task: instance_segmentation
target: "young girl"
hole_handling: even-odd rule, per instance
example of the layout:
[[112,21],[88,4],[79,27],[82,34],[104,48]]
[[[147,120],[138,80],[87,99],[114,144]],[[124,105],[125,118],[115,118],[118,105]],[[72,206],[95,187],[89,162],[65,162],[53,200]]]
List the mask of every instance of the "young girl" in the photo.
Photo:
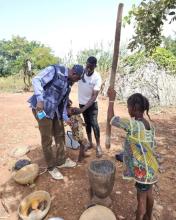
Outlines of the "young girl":
[[123,161],[124,165],[123,172],[123,177],[127,179],[134,179],[136,183],[135,185],[137,190],[137,198],[138,204],[136,214],[136,220],[152,220],[152,210],[154,201],[152,193],[152,186],[157,180],[156,174],[158,169],[158,165],[154,153],[155,144],[154,137],[155,135],[154,130],[149,121],[144,118],[145,111],[150,120],[149,111],[149,103],[148,99],[139,93],[135,93],[128,98],[127,103],[128,111],[131,118],[130,120],[121,118],[117,116],[114,116],[114,102],[116,94],[115,90],[109,88],[108,93],[109,99],[110,101],[108,111],[109,118],[112,125],[124,129],[127,133],[124,145]]

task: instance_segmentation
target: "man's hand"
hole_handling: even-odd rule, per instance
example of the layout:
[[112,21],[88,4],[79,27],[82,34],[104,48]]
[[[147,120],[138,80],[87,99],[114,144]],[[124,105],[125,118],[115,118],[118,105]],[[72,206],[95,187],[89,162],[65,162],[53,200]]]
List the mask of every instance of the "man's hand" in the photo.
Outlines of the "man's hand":
[[76,108],[72,108],[72,114],[75,115],[81,114],[83,111],[83,109],[82,108],[78,108],[74,107]]
[[40,102],[37,102],[36,108],[36,112],[38,112],[43,111],[44,107],[44,102],[42,101],[38,101]]
[[107,95],[108,93],[109,101],[114,101],[116,97],[116,92],[113,88],[109,87],[108,90]]

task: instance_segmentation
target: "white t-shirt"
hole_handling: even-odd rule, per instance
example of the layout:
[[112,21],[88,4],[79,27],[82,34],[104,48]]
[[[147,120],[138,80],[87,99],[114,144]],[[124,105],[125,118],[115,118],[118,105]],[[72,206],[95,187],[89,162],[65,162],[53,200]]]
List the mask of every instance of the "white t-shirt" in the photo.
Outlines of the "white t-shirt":
[[[94,90],[98,91],[102,88],[101,87],[102,82],[100,74],[98,72],[94,71],[94,72],[91,76],[87,76],[85,73],[84,76],[85,82],[82,81],[84,80],[80,80],[78,83],[78,94],[79,104],[83,105],[87,104],[87,103],[90,99],[92,96]],[[95,101],[97,101],[96,99]]]
[[32,65],[30,61],[28,59],[27,63],[28,71],[31,71],[32,67]]

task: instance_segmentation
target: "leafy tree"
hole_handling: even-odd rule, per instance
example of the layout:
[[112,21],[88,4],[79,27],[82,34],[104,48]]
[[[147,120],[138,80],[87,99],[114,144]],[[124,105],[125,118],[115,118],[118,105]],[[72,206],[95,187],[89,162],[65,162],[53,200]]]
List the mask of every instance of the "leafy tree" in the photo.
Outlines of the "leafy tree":
[[175,8],[176,10],[176,1],[174,0],[142,0],[142,1],[139,6],[137,6],[133,5],[132,9],[129,13],[129,15],[125,17],[125,21],[129,24],[134,21],[134,25],[135,33],[130,42],[128,47],[132,50],[139,49],[139,50],[144,49],[149,53],[153,53],[152,52],[155,48],[161,44],[162,38],[162,31],[163,25],[165,20],[170,20],[170,22],[174,22],[176,19]]
[[33,63],[33,67],[37,69],[43,68],[49,64],[52,64],[58,61],[58,58],[53,55],[51,49],[38,42],[34,41],[27,41],[26,37],[13,36],[11,40],[0,40],[0,76],[5,76],[15,74],[19,72],[23,67],[25,60],[30,58],[31,59]]
[[35,66],[37,69],[41,69],[51,64],[54,64],[59,62],[59,58],[55,57],[52,53],[51,49],[47,47],[40,47],[38,48],[34,48],[31,54],[32,56],[32,60],[35,65]]

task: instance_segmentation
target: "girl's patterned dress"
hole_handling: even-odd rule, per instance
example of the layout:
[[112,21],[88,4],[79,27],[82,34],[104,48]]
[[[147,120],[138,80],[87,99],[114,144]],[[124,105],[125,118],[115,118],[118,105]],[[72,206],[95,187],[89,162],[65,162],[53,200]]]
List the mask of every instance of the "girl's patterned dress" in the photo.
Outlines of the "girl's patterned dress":
[[152,184],[156,182],[157,182],[157,178],[158,164],[154,153],[155,143],[154,139],[155,137],[155,133],[154,128],[150,125],[150,130],[146,130],[144,125],[142,121],[140,121],[132,119],[131,120],[125,119],[121,119],[120,117],[116,117],[114,116],[111,121],[111,125],[124,129],[127,133],[124,145],[123,165],[123,177],[126,179],[134,179],[137,183],[146,184]]

